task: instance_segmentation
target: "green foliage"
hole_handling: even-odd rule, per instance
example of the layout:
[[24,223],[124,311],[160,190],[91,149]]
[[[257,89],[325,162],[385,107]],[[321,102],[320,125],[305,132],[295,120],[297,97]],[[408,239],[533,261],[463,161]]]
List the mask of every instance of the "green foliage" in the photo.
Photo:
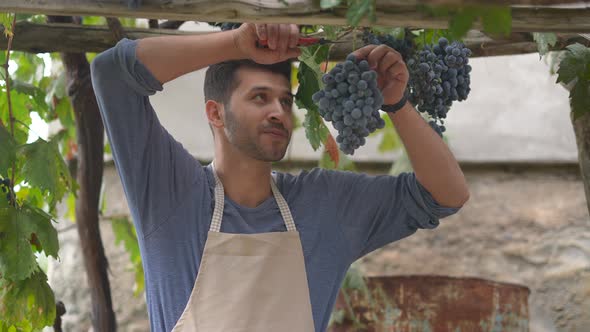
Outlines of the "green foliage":
[[3,28],[3,30],[4,36],[8,37],[12,34],[11,27],[12,27],[13,15],[9,13],[0,13],[0,24]]
[[0,233],[2,237],[0,244],[0,273],[3,279],[14,281],[22,280],[28,277],[38,268],[33,250],[29,241],[32,234],[28,230],[28,225],[31,221],[28,215],[22,213],[16,208],[6,204],[0,208]]
[[[59,243],[52,216],[56,214],[56,205],[68,192],[74,196],[77,187],[63,159],[59,146],[75,137],[75,124],[72,110],[65,92],[65,74],[54,77],[45,75],[45,60],[36,54],[10,51],[11,74],[8,78],[4,69],[0,69],[0,171],[0,176],[14,178],[13,191],[15,199],[10,202],[3,197],[0,201],[0,331],[38,331],[45,326],[52,325],[55,317],[55,300],[46,276],[40,267],[38,257],[51,257],[58,259]],[[36,112],[45,123],[58,119],[67,128],[47,141],[42,139],[29,143],[31,112]],[[17,20],[45,21],[45,15],[17,15]],[[0,65],[6,64],[7,52],[0,51]],[[11,15],[0,14],[0,19],[9,20]],[[59,64],[59,57],[52,54],[55,64]],[[8,87],[10,87],[10,108],[8,101]],[[7,42],[2,37],[0,42]]]
[[49,205],[53,208],[57,202],[61,200],[67,191],[75,188],[74,182],[64,161],[59,151],[56,138],[48,142],[39,138],[36,142],[25,145],[19,148],[19,152],[24,160],[21,171],[31,186],[40,188],[42,192],[48,191],[49,195]]
[[580,44],[576,43],[567,47],[567,50],[559,66],[558,73],[557,83],[563,83],[570,86],[570,102],[574,118],[577,119],[585,113],[590,112],[590,49]]
[[[54,295],[47,282],[47,277],[44,272],[38,269],[27,278],[19,281],[9,281],[4,279],[0,279],[0,331],[28,331],[37,330],[47,326],[53,325],[56,313],[56,308]],[[7,322],[14,322],[15,327],[10,327],[5,325],[7,317],[11,319]]]
[[[32,107],[31,98],[29,95],[16,91],[12,91],[11,94],[12,114],[14,118],[14,138],[15,142],[20,145],[26,143],[29,131],[28,127],[32,121],[30,115]],[[2,86],[0,89],[0,119],[2,123],[6,124],[7,128],[9,128],[10,118],[6,93],[6,86]]]
[[466,34],[478,20],[481,20],[484,31],[491,34],[497,34],[510,35],[512,27],[512,12],[510,6],[478,5],[472,5],[468,6],[443,6],[429,7],[427,6],[421,7],[423,11],[437,17],[443,16],[449,18],[449,31],[453,38],[458,40],[464,37]]
[[44,60],[40,57],[38,55],[24,52],[14,51],[11,54],[11,60],[14,60],[18,65],[17,69],[13,76],[16,80],[20,80],[29,83],[39,82],[44,76],[45,64]]
[[454,36],[450,30],[440,29],[424,29],[412,32],[417,36],[413,39],[417,49],[423,49],[427,45],[436,44],[441,37],[445,37],[450,41],[456,40]]
[[16,145],[12,137],[4,126],[0,125],[0,142],[2,142],[0,145],[0,156],[3,156],[0,159],[0,176],[8,177],[8,170],[11,166],[16,157]]
[[319,66],[322,60],[319,56],[323,53],[322,49],[328,49],[324,46],[315,46],[303,50],[300,57],[301,61],[297,76],[299,83],[298,91],[295,97],[296,103],[299,107],[307,110],[303,124],[305,128],[306,135],[313,149],[317,150],[320,146],[327,138],[329,132],[320,115],[317,106],[311,98],[312,94],[319,90],[321,86],[321,77],[322,73]]
[[57,233],[51,222],[52,218],[47,214],[38,208],[25,204],[22,206],[13,206],[6,203],[0,203],[0,238],[4,239],[0,243],[0,276],[4,279],[11,281],[19,281],[27,278],[38,268],[34,252],[39,252],[43,251],[46,255],[58,258],[58,251],[59,247],[58,242]]
[[[107,25],[107,21],[105,17],[99,16],[84,16],[82,19],[82,24],[85,25],[97,25],[102,26]],[[138,27],[137,20],[133,18],[118,17],[118,19],[123,27]]]
[[390,118],[387,114],[383,114],[382,118],[384,119],[385,123],[385,127],[380,131],[378,131],[382,133],[382,139],[377,149],[382,153],[395,150],[403,147],[401,139],[397,133]]
[[549,46],[554,47],[557,42],[557,37],[555,33],[533,33],[533,37],[537,44],[540,56],[540,58],[549,52]]
[[116,243],[118,245],[122,242],[126,250],[129,254],[133,267],[136,282],[134,292],[135,296],[139,295],[143,292],[145,284],[144,277],[144,273],[141,259],[139,246],[135,229],[130,221],[126,218],[115,218],[111,220],[112,229],[115,235]]
[[367,17],[371,23],[375,23],[377,19],[376,16],[376,0],[348,0],[348,9],[346,15],[347,21],[350,25],[354,26],[358,26],[360,22],[363,18]]

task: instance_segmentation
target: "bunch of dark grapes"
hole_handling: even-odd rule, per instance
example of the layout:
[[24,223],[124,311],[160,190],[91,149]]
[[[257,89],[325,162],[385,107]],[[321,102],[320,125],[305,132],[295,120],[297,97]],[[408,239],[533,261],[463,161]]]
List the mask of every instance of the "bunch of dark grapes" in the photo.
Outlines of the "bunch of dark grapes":
[[444,121],[453,101],[462,101],[466,99],[470,91],[470,77],[471,67],[468,63],[471,51],[458,41],[450,44],[446,38],[440,38],[437,44],[433,46],[427,46],[407,61],[410,78],[408,85],[410,90],[410,101],[416,106],[419,111],[429,114],[431,118],[428,124],[441,136],[445,130]]
[[6,178],[7,179],[0,179],[0,188],[2,192],[2,193],[6,194],[6,197],[8,201],[11,201],[11,183],[10,179]]
[[377,74],[374,70],[370,70],[368,62],[364,60],[358,61],[353,54],[349,54],[344,62],[338,64],[329,72],[322,76],[322,80],[325,85],[323,89],[313,94],[312,99],[319,107],[320,115],[327,121],[331,121],[338,132],[336,139],[341,151],[346,154],[353,155],[355,150],[366,143],[366,137],[372,132],[385,126],[385,122],[380,115],[379,110],[384,100],[381,92],[377,84]]
[[405,62],[414,55],[414,45],[411,34],[406,33],[404,39],[398,39],[389,34],[384,35],[380,34],[376,34],[372,33],[368,28],[363,31],[363,41],[366,45],[370,44],[379,45],[384,44],[394,49],[401,54],[404,61]]

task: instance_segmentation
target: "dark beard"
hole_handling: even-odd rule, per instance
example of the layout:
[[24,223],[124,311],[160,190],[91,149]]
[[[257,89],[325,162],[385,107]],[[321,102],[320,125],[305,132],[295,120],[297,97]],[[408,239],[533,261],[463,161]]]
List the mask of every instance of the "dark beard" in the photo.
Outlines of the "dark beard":
[[[241,136],[236,133],[242,132],[241,127],[238,121],[228,105],[225,107],[226,123],[226,134],[228,138],[228,141],[238,149],[254,159],[267,162],[273,162],[280,161],[284,156],[286,152],[286,148],[282,153],[273,156],[271,153],[265,151],[257,144],[255,140],[247,136]],[[280,127],[279,129],[286,131],[284,127],[275,125],[271,125],[271,127]]]

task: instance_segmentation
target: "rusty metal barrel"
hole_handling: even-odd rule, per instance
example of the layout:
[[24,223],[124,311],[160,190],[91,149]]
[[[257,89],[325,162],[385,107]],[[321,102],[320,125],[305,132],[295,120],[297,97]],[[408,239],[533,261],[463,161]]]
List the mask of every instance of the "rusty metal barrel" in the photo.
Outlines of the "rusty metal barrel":
[[448,332],[473,332],[477,331],[496,332],[529,332],[529,318],[528,299],[530,291],[526,286],[498,282],[477,278],[417,275],[415,276],[395,276],[367,277],[364,289],[341,289],[333,313],[334,320],[327,331],[334,332]]

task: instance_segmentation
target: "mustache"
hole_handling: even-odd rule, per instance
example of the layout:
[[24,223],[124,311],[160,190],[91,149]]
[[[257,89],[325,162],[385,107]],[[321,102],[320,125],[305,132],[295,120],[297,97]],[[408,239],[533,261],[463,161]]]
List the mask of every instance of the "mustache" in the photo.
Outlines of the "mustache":
[[285,135],[289,136],[290,133],[289,132],[282,124],[271,123],[267,125],[263,125],[262,130],[264,131],[272,129],[276,129],[281,131],[285,133]]

